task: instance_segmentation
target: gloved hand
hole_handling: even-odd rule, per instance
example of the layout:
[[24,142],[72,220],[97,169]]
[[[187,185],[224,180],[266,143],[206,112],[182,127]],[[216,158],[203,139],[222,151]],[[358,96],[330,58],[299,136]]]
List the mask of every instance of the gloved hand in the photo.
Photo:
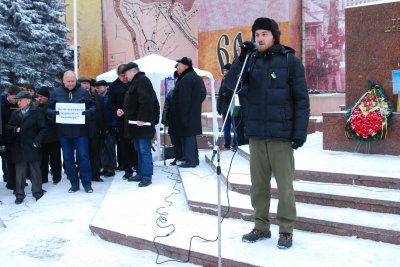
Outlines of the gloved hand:
[[292,148],[296,150],[297,149],[300,147],[302,147],[304,143],[304,141],[298,139],[294,139],[292,142]]
[[247,54],[248,53],[253,51],[256,50],[257,46],[256,43],[249,41],[245,41],[247,42],[243,42],[241,46],[240,45],[241,50],[240,54],[238,58],[240,62],[244,62]]
[[86,110],[84,111],[82,111],[82,115],[88,115],[90,113]]

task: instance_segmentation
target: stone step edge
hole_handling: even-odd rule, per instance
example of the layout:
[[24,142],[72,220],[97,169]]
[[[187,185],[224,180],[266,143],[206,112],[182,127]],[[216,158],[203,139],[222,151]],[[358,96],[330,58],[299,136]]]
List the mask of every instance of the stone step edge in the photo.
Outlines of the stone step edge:
[[[157,253],[158,248],[158,254],[166,257],[180,261],[185,262],[188,260],[189,250],[163,244],[156,242],[157,248],[156,249],[152,240],[147,240],[133,236],[127,235],[107,229],[98,227],[93,225],[89,225],[89,228],[93,234],[95,234],[105,241],[122,245],[136,249],[141,250],[148,250]],[[190,254],[189,261],[188,262],[196,265],[205,266],[218,266],[218,257],[199,252],[191,251]],[[221,258],[221,262],[223,266],[235,266],[252,267],[256,267],[256,265],[252,265],[247,263],[225,258]]]
[[[362,226],[329,221],[320,220],[302,217],[297,217],[296,220],[295,229],[311,232],[332,234],[342,236],[354,236],[358,238],[393,244],[400,245],[400,232],[398,231]],[[215,204],[204,203],[188,200],[188,204],[191,211],[217,216],[218,210],[218,206]],[[253,222],[253,210],[241,208],[231,207],[226,217],[236,219],[241,219]],[[278,225],[278,222],[276,218],[276,213],[270,213],[270,220],[272,224]],[[224,215],[228,208],[227,206],[221,206],[221,214]]]
[[[366,175],[358,174],[352,174],[338,173],[326,172],[307,170],[295,170],[295,179],[301,180],[321,182],[330,183],[334,183],[356,185],[371,187],[385,188],[390,189],[400,189],[400,179],[387,177],[370,176]],[[238,154],[249,161],[249,154],[243,150],[239,146],[238,150]]]
[[[330,206],[342,208],[349,208],[374,212],[387,213],[400,215],[400,202],[381,200],[364,198],[335,195],[302,191],[295,191],[295,196],[296,202],[306,203],[324,206]],[[230,184],[232,191],[247,195],[250,195],[250,186],[247,188],[239,187],[234,184]],[[278,190],[275,188],[271,188],[271,197],[277,199],[278,199]]]
[[[329,206],[345,208],[351,208],[359,210],[363,210],[375,212],[396,214],[400,214],[400,202],[390,201],[386,200],[372,199],[357,197],[353,197],[338,195],[331,194],[317,193],[306,191],[301,191],[295,190],[295,196],[297,202],[307,203],[325,206]],[[244,184],[229,183],[228,188],[233,191],[241,194],[250,195],[250,185]],[[205,156],[206,161],[213,170],[216,171],[216,167],[211,161],[208,157],[208,155]],[[278,198],[277,188],[271,188],[271,196],[276,199]],[[222,180],[226,186],[227,180],[224,174],[221,173]]]

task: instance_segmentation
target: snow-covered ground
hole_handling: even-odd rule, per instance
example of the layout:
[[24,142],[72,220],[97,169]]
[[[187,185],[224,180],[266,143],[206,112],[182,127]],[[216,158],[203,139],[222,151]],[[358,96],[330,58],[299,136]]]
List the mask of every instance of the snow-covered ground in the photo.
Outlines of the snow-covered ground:
[[[148,251],[137,250],[105,241],[90,233],[89,225],[117,228],[119,232],[151,239],[158,235],[169,231],[169,229],[161,229],[156,226],[157,215],[156,208],[166,205],[164,197],[176,192],[172,199],[173,204],[168,209],[168,221],[177,225],[177,230],[169,238],[157,240],[160,242],[178,244],[184,248],[188,248],[188,241],[192,232],[201,234],[208,238],[216,238],[216,216],[194,213],[188,210],[183,185],[174,181],[179,177],[177,168],[169,166],[164,167],[163,162],[156,162],[152,186],[145,188],[138,188],[136,183],[129,183],[121,179],[124,172],[118,172],[114,178],[105,178],[105,183],[93,183],[94,194],[86,194],[83,190],[68,195],[69,182],[65,178],[55,186],[50,183],[44,185],[44,189],[48,191],[43,198],[36,202],[29,192],[30,184],[26,189],[27,197],[22,205],[14,205],[15,197],[5,187],[5,183],[0,183],[0,216],[6,228],[0,226],[0,267],[33,266],[156,266],[156,254]],[[255,262],[254,257],[266,258],[264,266],[400,266],[398,254],[400,246],[346,237],[295,231],[293,248],[283,251],[276,249],[277,226],[270,227],[274,238],[252,244],[241,243],[241,235],[251,230],[253,223],[226,218],[222,226],[223,247],[222,256],[228,258],[232,255],[239,255],[245,251],[252,251],[241,256],[247,263]],[[379,173],[384,176],[395,177],[399,172],[400,156],[372,155],[361,155],[354,153],[344,153],[329,151],[322,151],[321,133],[310,135],[307,144],[295,153],[297,167],[304,166],[307,158],[321,168],[328,169],[330,165],[336,165],[336,171],[340,171],[342,166],[344,172],[368,169],[371,176]],[[194,183],[207,182],[209,187],[201,193],[214,197],[216,186],[206,176],[215,175],[203,161],[198,168],[181,170],[185,183],[190,183],[191,177]],[[196,241],[194,250],[203,249],[215,255],[216,245]],[[381,164],[374,164],[369,168],[362,167],[359,161],[374,162],[378,160],[390,168],[386,173],[381,170]],[[182,266],[191,265],[168,261],[164,266]],[[325,166],[317,160],[328,161]],[[245,198],[243,202],[249,205],[250,200]],[[343,159],[348,162],[348,166],[342,164]],[[161,257],[160,261],[167,258]]]

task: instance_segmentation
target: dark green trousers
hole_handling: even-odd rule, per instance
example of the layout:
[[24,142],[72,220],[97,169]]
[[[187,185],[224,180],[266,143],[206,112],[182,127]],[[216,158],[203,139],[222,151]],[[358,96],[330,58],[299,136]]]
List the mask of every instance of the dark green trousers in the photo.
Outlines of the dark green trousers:
[[255,212],[255,229],[264,231],[270,228],[269,212],[270,208],[271,188],[271,179],[272,175],[275,177],[279,194],[279,200],[277,214],[277,219],[279,223],[279,233],[283,232],[292,233],[296,217],[296,211],[293,185],[294,173],[294,162],[293,149],[291,146],[291,142],[267,139],[250,138],[249,142],[250,154],[251,194],[251,202]]

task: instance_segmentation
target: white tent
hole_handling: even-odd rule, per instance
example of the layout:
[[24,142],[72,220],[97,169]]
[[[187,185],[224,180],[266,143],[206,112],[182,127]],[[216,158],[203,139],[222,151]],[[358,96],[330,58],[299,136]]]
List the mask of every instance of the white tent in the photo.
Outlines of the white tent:
[[[172,77],[175,70],[176,61],[166,58],[156,54],[150,54],[139,59],[132,61],[138,64],[141,71],[145,72],[147,77],[151,80],[153,87],[157,95],[158,99],[160,103],[161,82],[167,77]],[[209,78],[211,82],[212,112],[213,112],[213,123],[214,141],[218,136],[218,129],[216,107],[214,80],[213,75],[209,72],[195,68],[194,67],[195,72],[200,76]],[[116,69],[113,69],[96,77],[96,81],[103,80],[111,83],[118,78],[116,71]],[[160,124],[156,125],[157,137],[157,153],[158,161],[160,158]],[[159,112],[162,114],[162,111]]]

